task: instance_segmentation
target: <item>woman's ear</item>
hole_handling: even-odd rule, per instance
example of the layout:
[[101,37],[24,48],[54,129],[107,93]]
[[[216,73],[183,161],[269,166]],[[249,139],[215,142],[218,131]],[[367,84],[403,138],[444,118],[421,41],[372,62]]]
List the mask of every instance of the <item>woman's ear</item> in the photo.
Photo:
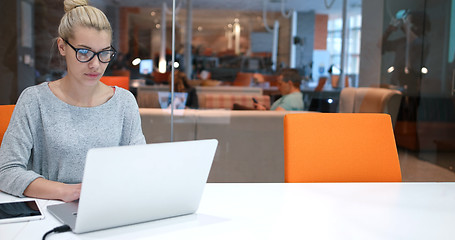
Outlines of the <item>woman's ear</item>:
[[65,44],[66,45],[62,38],[58,37],[60,38],[57,38],[57,45],[59,52],[61,55],[62,56],[66,56],[66,48]]

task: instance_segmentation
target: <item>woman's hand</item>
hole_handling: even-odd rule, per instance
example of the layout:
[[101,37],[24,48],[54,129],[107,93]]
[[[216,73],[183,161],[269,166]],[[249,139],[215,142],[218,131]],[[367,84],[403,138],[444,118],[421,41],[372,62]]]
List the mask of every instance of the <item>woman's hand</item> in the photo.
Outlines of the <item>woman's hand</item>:
[[38,178],[33,181],[29,185],[25,190],[23,194],[28,197],[31,197],[45,199],[61,200],[66,202],[70,202],[79,199],[80,195],[81,188],[81,184],[68,184],[47,180],[43,178]]
[[60,196],[59,200],[63,200],[65,202],[70,202],[79,199],[81,190],[81,184],[63,184],[60,188]]

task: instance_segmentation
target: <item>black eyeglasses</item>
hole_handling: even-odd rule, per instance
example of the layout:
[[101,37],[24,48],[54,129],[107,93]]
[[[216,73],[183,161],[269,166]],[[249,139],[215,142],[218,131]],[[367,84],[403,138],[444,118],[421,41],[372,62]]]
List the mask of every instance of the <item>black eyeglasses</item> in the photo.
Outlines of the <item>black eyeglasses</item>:
[[63,39],[63,41],[69,45],[76,53],[76,59],[80,62],[85,63],[90,61],[95,57],[93,56],[97,56],[100,62],[104,63],[108,63],[113,60],[117,52],[113,46],[111,46],[112,49],[100,51],[101,52],[95,52],[91,50],[84,48],[76,48],[70,44],[67,40]]

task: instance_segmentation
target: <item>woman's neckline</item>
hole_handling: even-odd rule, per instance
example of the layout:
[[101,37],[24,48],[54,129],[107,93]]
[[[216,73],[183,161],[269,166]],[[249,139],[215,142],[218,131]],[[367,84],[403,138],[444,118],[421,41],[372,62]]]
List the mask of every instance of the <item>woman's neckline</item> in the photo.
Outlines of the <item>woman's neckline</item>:
[[102,107],[108,105],[116,96],[118,91],[118,87],[116,86],[114,86],[112,87],[114,91],[113,95],[106,101],[105,102],[98,105],[88,107],[84,106],[79,106],[71,104],[59,98],[52,90],[49,84],[49,82],[45,82],[46,86],[46,90],[50,92],[49,93],[61,103],[68,106],[75,108],[82,109],[92,109]]

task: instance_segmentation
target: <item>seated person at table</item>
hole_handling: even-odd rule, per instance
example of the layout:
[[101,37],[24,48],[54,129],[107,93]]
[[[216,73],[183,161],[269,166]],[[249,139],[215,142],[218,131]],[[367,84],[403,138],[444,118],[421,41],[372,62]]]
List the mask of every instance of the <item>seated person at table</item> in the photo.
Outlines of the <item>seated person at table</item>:
[[105,85],[100,80],[108,65],[114,58],[116,51],[112,46],[112,29],[104,13],[98,9],[88,5],[87,0],[64,0],[65,13],[58,29],[59,36],[56,40],[56,45],[61,56],[65,59],[68,74],[61,79],[29,87],[22,92],[18,100],[3,139],[0,150],[0,191],[21,197],[29,197],[62,200],[68,202],[79,199],[86,155],[90,148],[141,144],[145,144],[137,102],[131,92],[124,89]]
[[[281,70],[280,75],[277,82],[278,84],[278,88],[282,96],[272,104],[270,110],[281,111],[303,111],[304,107],[303,96],[300,90],[300,85],[302,79],[297,70],[295,69],[286,68]],[[254,103],[254,109],[259,110],[269,110],[263,105],[259,103]],[[237,104],[234,104],[234,110],[253,110]]]
[[[189,81],[185,73],[175,69],[174,74],[174,92],[187,92],[188,94],[187,100],[186,103],[186,108],[190,108],[195,109],[199,108],[198,99],[196,89],[189,84]],[[171,88],[171,74],[168,79],[168,81]]]

